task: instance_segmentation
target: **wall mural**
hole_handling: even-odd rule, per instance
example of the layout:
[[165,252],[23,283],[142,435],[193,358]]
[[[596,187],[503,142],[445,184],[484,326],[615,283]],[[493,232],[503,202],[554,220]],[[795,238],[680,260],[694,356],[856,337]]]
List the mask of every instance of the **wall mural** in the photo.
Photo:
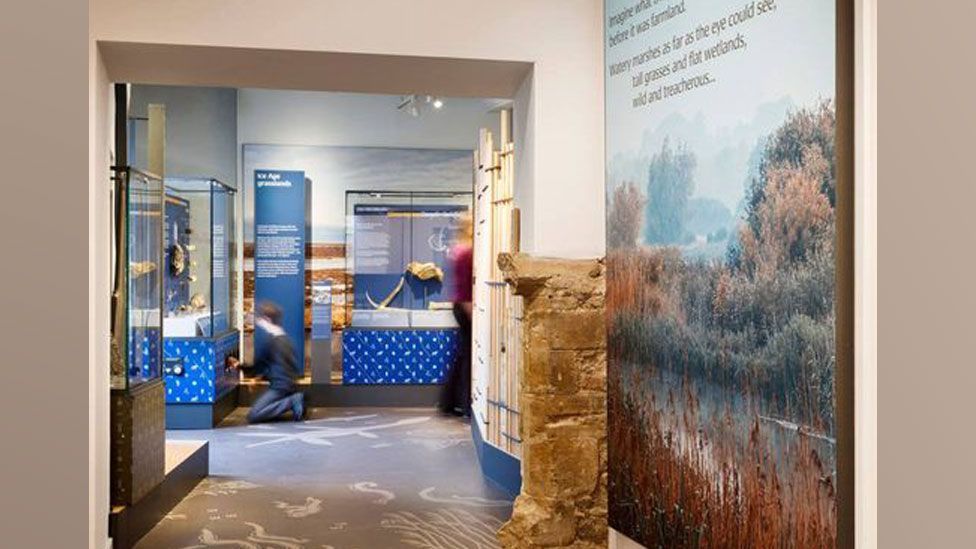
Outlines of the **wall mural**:
[[835,10],[834,1],[607,0],[606,9],[607,304],[608,308],[609,508],[610,526],[648,547],[833,547],[837,541],[835,398]]

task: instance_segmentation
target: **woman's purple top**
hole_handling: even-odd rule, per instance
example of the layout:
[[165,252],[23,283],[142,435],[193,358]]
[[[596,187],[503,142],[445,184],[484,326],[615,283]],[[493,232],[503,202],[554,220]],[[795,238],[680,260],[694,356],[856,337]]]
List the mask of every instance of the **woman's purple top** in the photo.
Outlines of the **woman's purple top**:
[[451,267],[453,275],[453,286],[451,289],[451,300],[455,303],[472,302],[473,276],[473,267],[472,263],[473,253],[471,245],[467,244],[459,244],[451,249],[450,254]]

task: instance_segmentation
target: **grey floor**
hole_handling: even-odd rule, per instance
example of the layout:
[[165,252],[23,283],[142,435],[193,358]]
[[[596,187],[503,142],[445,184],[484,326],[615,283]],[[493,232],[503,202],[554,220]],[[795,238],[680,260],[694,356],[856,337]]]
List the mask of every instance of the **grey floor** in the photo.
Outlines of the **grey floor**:
[[312,410],[311,419],[303,423],[285,422],[250,426],[243,424],[244,409],[238,409],[217,430],[168,432],[170,439],[209,439],[211,477],[205,480],[136,546],[140,549],[226,547],[250,549],[284,548],[349,549],[411,547],[453,549],[497,547],[494,534],[511,513],[511,505],[504,493],[486,483],[479,470],[468,424],[457,419],[442,417],[432,410],[410,409],[332,408]]

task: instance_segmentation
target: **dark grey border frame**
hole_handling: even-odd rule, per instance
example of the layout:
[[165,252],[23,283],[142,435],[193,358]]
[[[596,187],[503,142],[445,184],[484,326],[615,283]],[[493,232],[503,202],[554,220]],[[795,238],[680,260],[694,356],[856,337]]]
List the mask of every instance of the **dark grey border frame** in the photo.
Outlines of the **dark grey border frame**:
[[836,46],[835,83],[836,116],[835,137],[836,192],[837,196],[835,215],[836,231],[836,287],[835,291],[836,339],[835,392],[837,419],[837,504],[838,518],[837,547],[846,549],[855,547],[855,389],[854,385],[855,353],[854,345],[855,337],[855,261],[854,247],[855,225],[855,138],[854,127],[855,105],[855,63],[854,59],[855,21],[855,0],[835,0],[835,42]]

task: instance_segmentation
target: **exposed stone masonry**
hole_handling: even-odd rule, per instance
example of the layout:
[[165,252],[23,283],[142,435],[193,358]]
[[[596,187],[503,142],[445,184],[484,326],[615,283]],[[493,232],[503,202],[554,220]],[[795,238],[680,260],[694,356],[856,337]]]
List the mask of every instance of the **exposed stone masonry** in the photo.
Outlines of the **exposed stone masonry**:
[[501,254],[497,262],[516,293],[524,297],[523,342],[524,349],[521,385],[522,489],[515,503],[512,517],[498,535],[505,548],[562,547],[583,548],[607,547],[606,357],[605,300],[605,268],[602,260],[571,260],[535,258],[520,254]]

